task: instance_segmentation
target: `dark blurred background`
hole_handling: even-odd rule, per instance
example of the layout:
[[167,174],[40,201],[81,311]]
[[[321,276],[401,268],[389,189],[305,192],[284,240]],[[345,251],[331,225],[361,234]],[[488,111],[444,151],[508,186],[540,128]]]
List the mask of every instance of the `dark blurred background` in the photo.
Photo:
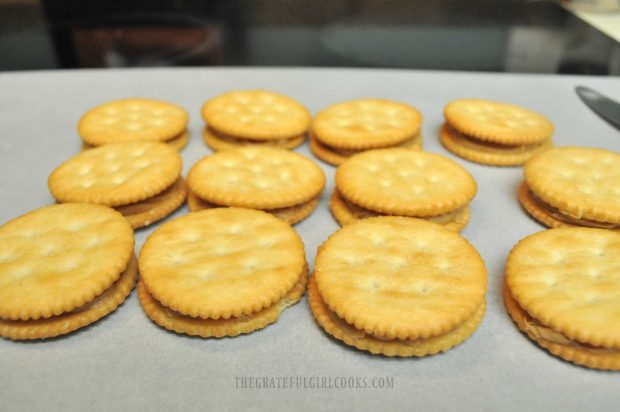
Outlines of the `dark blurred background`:
[[451,70],[620,75],[620,44],[552,1],[480,0],[397,1],[393,0],[351,0],[339,1],[307,0],[203,1],[191,0],[114,1],[0,0],[0,70],[154,66],[310,66],[377,67]]

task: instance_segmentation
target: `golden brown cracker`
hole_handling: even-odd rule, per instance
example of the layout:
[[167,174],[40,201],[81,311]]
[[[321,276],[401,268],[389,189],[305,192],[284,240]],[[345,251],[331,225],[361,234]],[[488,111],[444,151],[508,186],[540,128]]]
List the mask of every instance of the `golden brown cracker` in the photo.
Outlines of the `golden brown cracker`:
[[241,148],[219,152],[205,157],[196,163],[188,172],[188,183],[190,190],[208,202],[224,206],[231,206],[261,209],[275,209],[289,207],[310,201],[321,193],[325,185],[325,174],[314,162],[299,154],[282,149],[248,146]]
[[303,243],[291,226],[270,214],[256,210],[233,208],[220,208],[195,212],[166,222],[147,238],[140,255],[140,268],[143,282],[154,298],[172,310],[193,317],[220,319],[248,315],[273,304],[280,299],[293,287],[306,263]]
[[524,168],[525,181],[534,194],[544,202],[560,210],[563,214],[576,219],[587,219],[607,223],[620,223],[620,154],[607,150],[582,147],[558,147],[539,154],[527,162]]
[[134,238],[133,231],[126,219],[119,213],[107,207],[95,205],[67,203],[40,208],[10,221],[0,227],[0,318],[6,320],[25,320],[47,318],[71,311],[94,299],[115,282],[126,267],[133,252]]
[[85,113],[81,118],[78,125],[78,132],[83,141],[89,145],[96,146],[112,143],[130,141],[168,141],[180,135],[185,131],[188,121],[188,116],[185,110],[175,104],[153,99],[131,98],[115,100],[96,107]]
[[397,145],[411,139],[419,133],[422,117],[416,109],[406,104],[384,99],[358,99],[343,102],[332,105],[318,113],[312,122],[311,130],[313,135],[319,142],[332,148],[360,150],[385,147]]
[[552,123],[545,117],[540,114],[516,105],[481,99],[459,99],[448,103],[444,109],[444,116],[449,125],[465,135],[474,137],[480,140],[510,145],[531,144],[540,143],[547,140],[552,136],[554,129]]
[[356,328],[374,336],[390,339],[424,339],[445,334],[472,317],[483,301],[487,283],[485,266],[478,252],[461,236],[436,224],[417,219],[390,216],[370,218],[348,225],[331,235],[320,248],[315,263],[315,277],[319,291],[327,306],[341,318]]
[[584,344],[611,349],[620,349],[620,292],[620,233],[604,229],[582,228],[573,227],[548,230],[531,235],[521,240],[509,254],[506,265],[506,283],[512,295],[519,305],[532,317],[571,340]]
[[476,182],[470,174],[456,162],[437,154],[400,148],[402,149],[386,149],[367,151],[354,156],[338,167],[335,178],[337,188],[345,199],[359,206],[385,214],[422,217],[440,215],[453,211],[466,205],[471,201],[477,190]]
[[204,104],[201,110],[203,118],[209,126],[221,133],[243,139],[260,140],[276,140],[296,137],[306,133],[310,123],[310,114],[304,106],[295,100],[285,95],[261,90],[244,90],[224,93],[209,100]]
[[102,146],[81,153],[65,161],[52,172],[48,179],[48,187],[58,202],[76,202],[102,204],[108,206],[121,206],[147,199],[160,193],[171,186],[181,176],[182,160],[178,152],[166,144],[155,142],[125,142]]

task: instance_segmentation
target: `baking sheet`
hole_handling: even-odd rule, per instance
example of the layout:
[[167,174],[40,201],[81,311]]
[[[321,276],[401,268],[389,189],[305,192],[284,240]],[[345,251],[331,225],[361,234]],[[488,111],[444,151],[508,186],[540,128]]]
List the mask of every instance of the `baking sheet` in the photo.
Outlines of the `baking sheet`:
[[[573,92],[574,85],[583,84],[620,100],[620,82],[618,78],[384,70],[314,69],[152,69],[0,73],[0,223],[52,202],[46,184],[49,173],[65,159],[79,152],[80,142],[75,131],[78,119],[86,109],[114,98],[137,96],[157,98],[179,103],[190,112],[191,141],[182,152],[185,173],[199,158],[211,152],[201,141],[200,105],[208,98],[231,89],[262,88],[287,94],[303,102],[314,113],[332,103],[358,97],[382,97],[410,103],[423,112],[424,149],[451,157],[466,167],[478,181],[479,191],[471,206],[471,222],[462,234],[479,250],[489,271],[488,311],[478,331],[466,342],[444,354],[418,359],[395,359],[371,355],[348,347],[329,337],[315,324],[305,299],[283,313],[279,321],[259,332],[241,337],[205,340],[167,332],[149,321],[141,310],[135,293],[113,314],[77,333],[46,341],[23,343],[0,339],[0,410],[206,410],[270,409],[439,410],[617,410],[620,403],[620,374],[585,369],[553,357],[519,332],[505,312],[501,297],[501,283],[505,259],[511,247],[524,236],[543,229],[521,210],[515,196],[521,177],[521,168],[495,168],[474,164],[450,155],[436,140],[444,104],[452,99],[474,96],[516,103],[547,115],[556,126],[555,140],[558,145],[586,145],[620,151],[620,133],[588,110]],[[295,227],[305,242],[308,261],[312,268],[317,246],[338,228],[326,207],[335,169],[316,160],[325,170],[329,184],[315,213]],[[136,252],[156,226],[136,232]],[[311,156],[306,144],[296,151]],[[185,206],[172,216],[188,213]]]

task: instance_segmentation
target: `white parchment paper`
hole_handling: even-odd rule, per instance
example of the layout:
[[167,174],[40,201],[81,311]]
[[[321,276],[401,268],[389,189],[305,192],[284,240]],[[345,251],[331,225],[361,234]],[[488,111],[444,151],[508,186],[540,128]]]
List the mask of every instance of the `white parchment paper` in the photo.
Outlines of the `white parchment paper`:
[[[167,332],[147,320],[134,293],[116,313],[77,333],[47,341],[23,343],[0,339],[0,411],[37,410],[231,410],[246,409],[287,410],[475,410],[617,411],[620,407],[620,374],[590,370],[576,366],[549,355],[519,332],[504,310],[500,289],[505,259],[511,247],[525,235],[544,229],[521,210],[515,196],[521,177],[521,168],[498,168],[476,165],[451,155],[437,141],[444,103],[456,98],[477,97],[516,103],[547,115],[556,126],[555,140],[557,145],[586,145],[620,151],[620,134],[583,105],[572,89],[580,83],[620,99],[620,82],[617,78],[444,72],[330,69],[200,69],[28,72],[0,74],[0,223],[54,201],[47,190],[47,176],[58,164],[79,151],[76,123],[84,110],[111,99],[135,96],[158,98],[178,103],[190,112],[191,141],[182,152],[185,173],[193,163],[211,151],[201,141],[202,123],[199,108],[207,98],[232,89],[262,88],[287,94],[303,102],[314,113],[332,103],[358,97],[382,97],[410,103],[423,112],[424,149],[448,156],[463,164],[476,178],[480,190],[471,205],[471,223],[462,233],[481,252],[489,272],[488,311],[479,329],[468,341],[444,354],[420,359],[392,359],[369,354],[344,346],[324,333],[314,322],[305,299],[285,312],[278,322],[257,333],[233,338],[203,340]],[[312,268],[317,246],[338,227],[326,207],[335,169],[316,160],[325,170],[329,183],[316,212],[296,227],[305,242],[308,261]],[[137,252],[153,227],[137,231]],[[311,156],[306,144],[296,151]],[[188,213],[185,206],[173,216]]]

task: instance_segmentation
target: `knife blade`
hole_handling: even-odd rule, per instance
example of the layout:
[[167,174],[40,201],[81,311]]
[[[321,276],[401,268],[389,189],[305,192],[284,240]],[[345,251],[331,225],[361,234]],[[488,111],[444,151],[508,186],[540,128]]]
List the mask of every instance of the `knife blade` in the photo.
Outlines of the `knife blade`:
[[620,104],[596,91],[583,86],[577,86],[575,90],[580,99],[596,114],[618,129],[620,129]]

